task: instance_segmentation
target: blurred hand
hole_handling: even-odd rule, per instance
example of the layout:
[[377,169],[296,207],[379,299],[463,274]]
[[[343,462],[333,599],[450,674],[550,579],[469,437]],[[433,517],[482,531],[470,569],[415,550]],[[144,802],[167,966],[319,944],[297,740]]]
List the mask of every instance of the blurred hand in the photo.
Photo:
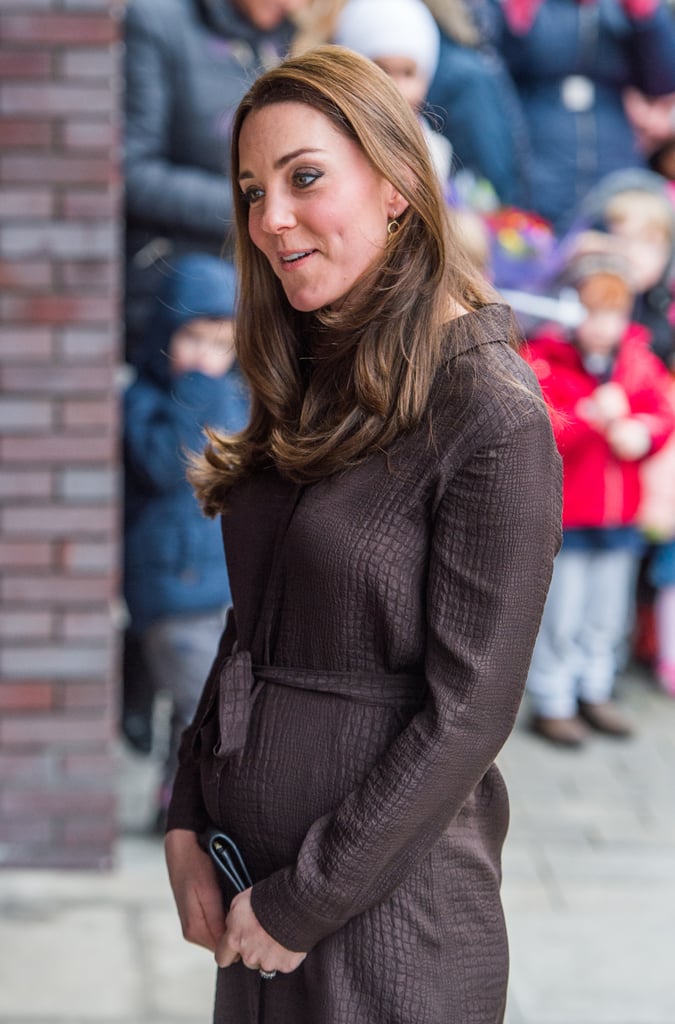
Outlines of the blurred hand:
[[226,929],[215,950],[216,960],[220,967],[227,967],[241,959],[247,968],[289,973],[296,969],[306,958],[307,953],[290,951],[274,940],[263,928],[258,921],[251,907],[251,890],[247,889],[233,899],[226,921]]
[[610,382],[598,387],[593,394],[593,401],[599,421],[604,424],[608,424],[613,420],[627,416],[631,413],[627,396],[623,388],[618,383]]
[[648,154],[675,135],[675,93],[657,97],[649,97],[631,86],[625,90],[623,96],[624,106],[628,117],[637,135],[642,149]]
[[626,461],[634,461],[647,455],[651,446],[651,437],[647,426],[639,420],[632,418],[618,419],[610,424],[607,429],[605,435],[612,450],[617,457]]
[[222,895],[210,857],[199,846],[195,832],[174,828],[167,833],[165,840],[165,852],[170,881],[181,923],[183,936],[187,941],[203,946],[213,953],[225,929],[225,914],[222,901]]

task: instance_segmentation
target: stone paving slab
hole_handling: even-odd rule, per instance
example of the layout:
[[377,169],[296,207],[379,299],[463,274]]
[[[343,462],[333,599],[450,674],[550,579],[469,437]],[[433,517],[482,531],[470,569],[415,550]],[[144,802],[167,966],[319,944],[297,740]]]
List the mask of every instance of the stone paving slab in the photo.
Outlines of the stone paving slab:
[[[595,738],[582,753],[558,752],[526,732],[527,710],[499,759],[512,795],[512,824],[504,858],[504,901],[510,936],[512,969],[507,1024],[675,1024],[675,702],[658,693],[638,672],[624,681],[620,693],[639,725],[639,734],[627,744]],[[120,748],[118,763],[123,840],[118,845],[116,869],[105,875],[82,872],[0,870],[0,1024],[210,1024],[215,969],[210,953],[183,942],[165,871],[161,840],[147,835],[160,766],[151,758],[139,758]]]

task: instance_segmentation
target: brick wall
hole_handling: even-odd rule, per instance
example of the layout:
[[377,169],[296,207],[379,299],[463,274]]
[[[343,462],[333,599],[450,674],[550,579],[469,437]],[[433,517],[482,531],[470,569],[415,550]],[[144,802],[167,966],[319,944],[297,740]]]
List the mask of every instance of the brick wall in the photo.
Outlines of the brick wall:
[[108,866],[115,835],[112,751],[116,723],[117,641],[113,612],[117,590],[119,522],[115,372],[120,344],[118,301],[119,263],[119,0],[0,0],[0,570],[0,865]]

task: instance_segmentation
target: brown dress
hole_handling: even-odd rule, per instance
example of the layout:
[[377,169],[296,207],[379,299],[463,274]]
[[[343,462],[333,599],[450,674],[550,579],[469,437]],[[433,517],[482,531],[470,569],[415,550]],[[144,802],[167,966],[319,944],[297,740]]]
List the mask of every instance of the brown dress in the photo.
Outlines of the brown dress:
[[439,370],[423,425],[358,467],[303,488],[286,482],[271,468],[239,485],[222,525],[235,606],[193,725],[186,735],[168,825],[201,831],[210,817],[236,840],[253,875],[253,910],[267,931],[289,949],[311,952],[297,972],[266,981],[240,964],[219,971],[214,1022],[222,1024],[494,1024],[503,1020],[508,967],[507,943],[500,898],[500,854],[508,823],[508,795],[494,760],[513,726],[560,536],[560,467],[546,412],[528,367],[506,344],[510,313],[502,306],[489,306],[448,327],[460,337],[460,351]]

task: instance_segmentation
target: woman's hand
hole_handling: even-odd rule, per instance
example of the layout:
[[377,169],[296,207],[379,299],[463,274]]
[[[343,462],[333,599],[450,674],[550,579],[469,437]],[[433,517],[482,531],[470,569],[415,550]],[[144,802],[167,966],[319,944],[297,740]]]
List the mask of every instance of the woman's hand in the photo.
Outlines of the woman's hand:
[[306,953],[290,951],[277,942],[265,931],[256,918],[251,905],[251,889],[247,889],[233,899],[226,921],[226,929],[215,950],[216,960],[220,967],[227,967],[241,959],[246,967],[253,969],[261,969],[267,972],[278,971],[282,973],[289,973],[296,969],[306,958]]
[[187,941],[203,946],[213,953],[225,930],[225,916],[221,893],[210,857],[199,846],[195,832],[173,828],[165,837],[165,852],[170,881],[181,923],[183,936]]

